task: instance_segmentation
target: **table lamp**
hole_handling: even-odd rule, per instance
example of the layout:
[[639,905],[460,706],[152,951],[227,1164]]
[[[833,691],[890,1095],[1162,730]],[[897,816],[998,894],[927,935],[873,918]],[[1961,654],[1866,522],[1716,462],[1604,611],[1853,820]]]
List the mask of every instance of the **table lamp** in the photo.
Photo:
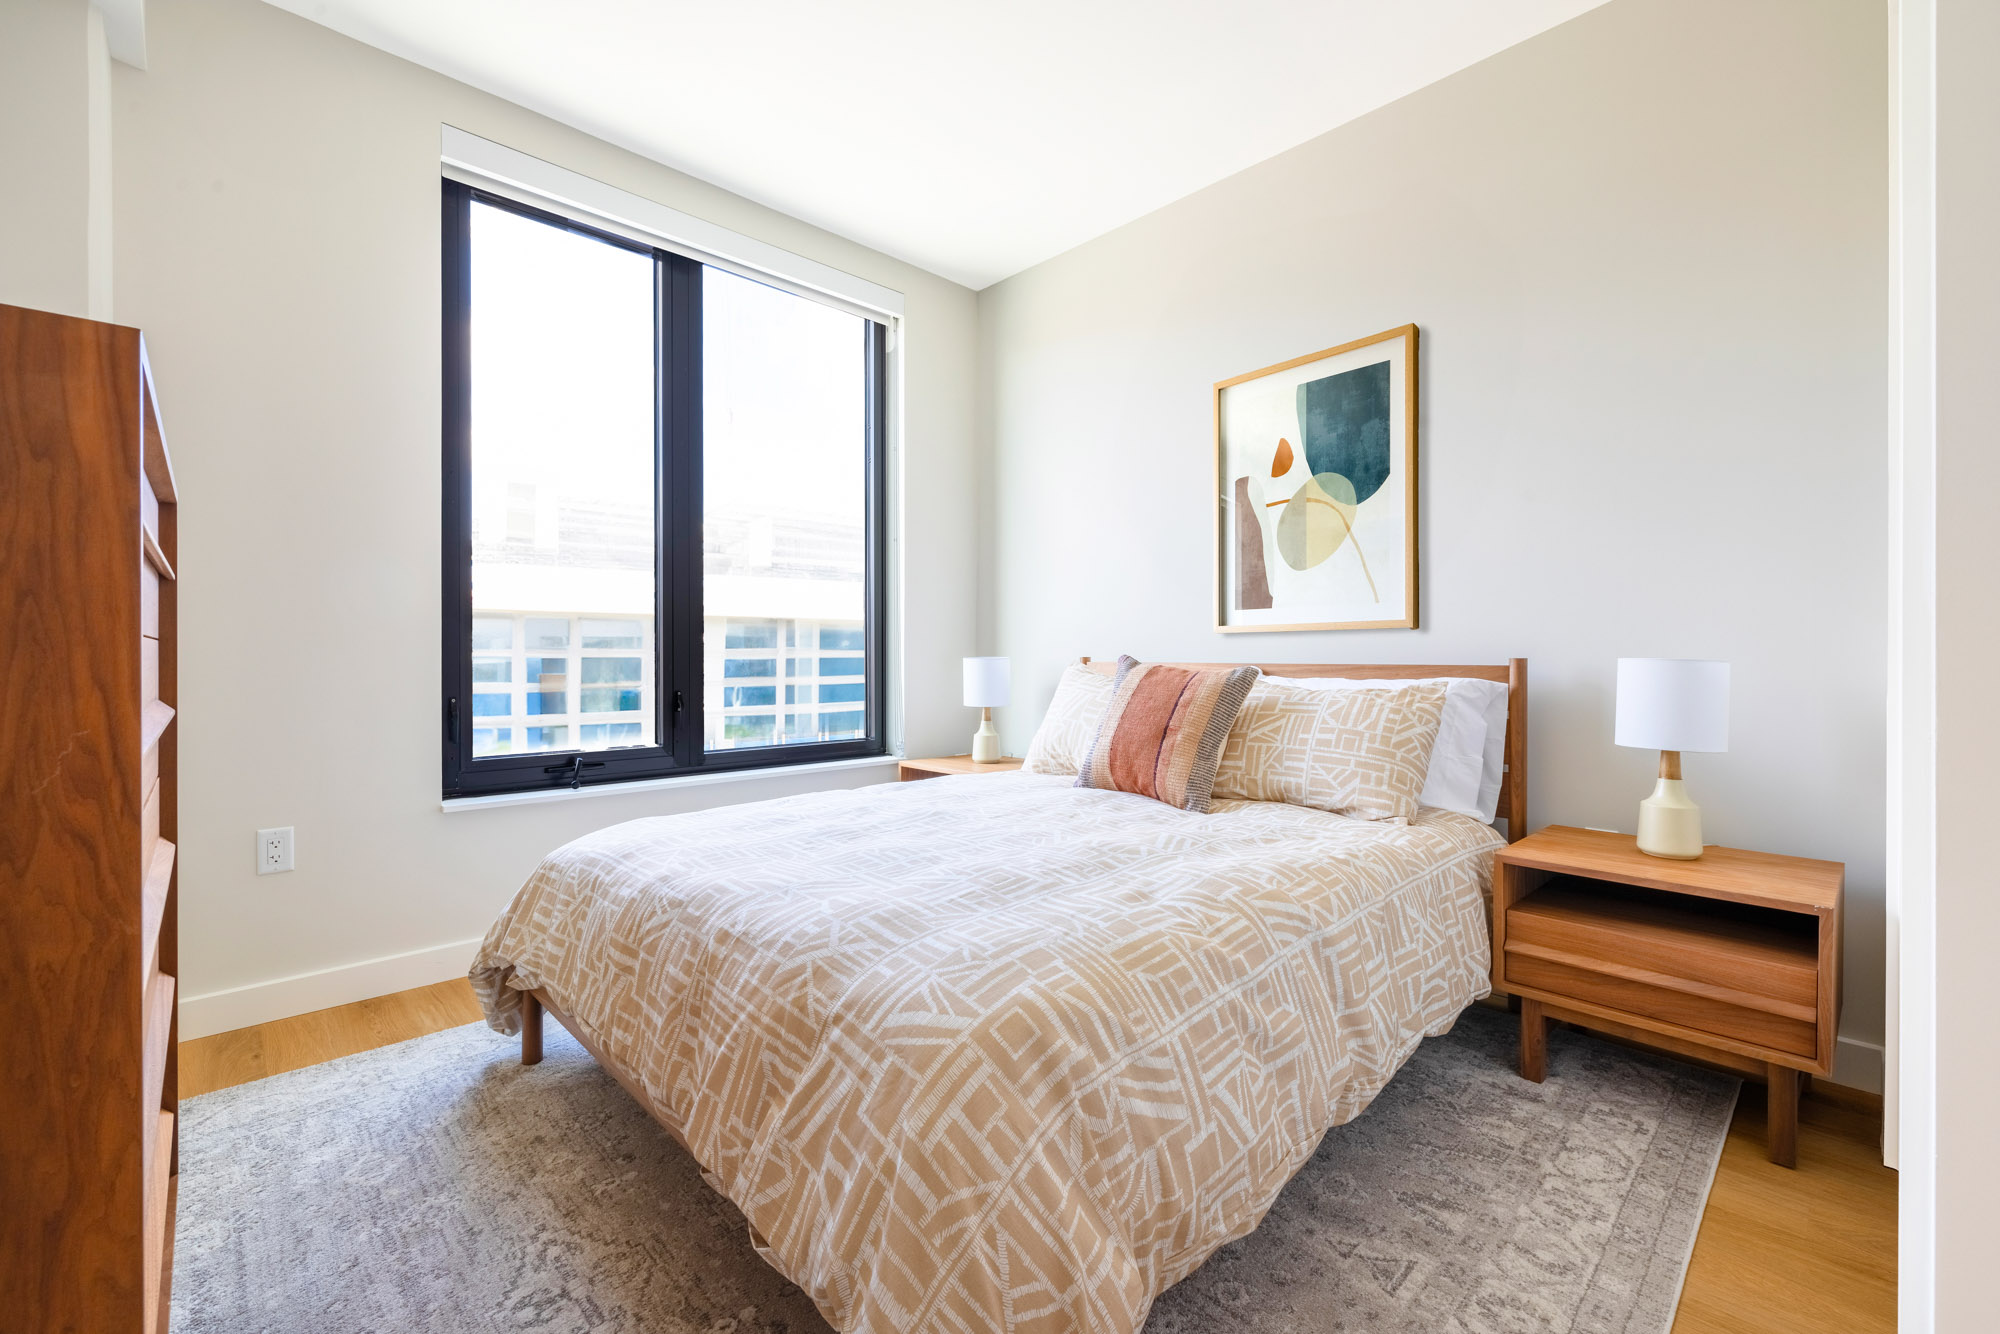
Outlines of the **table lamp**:
[[1659,779],[1651,796],[1641,803],[1636,844],[1642,852],[1658,857],[1687,860],[1700,858],[1703,848],[1699,809],[1686,795],[1681,776],[1681,751],[1725,752],[1728,747],[1730,664],[1721,661],[1622,657],[1617,662],[1615,743],[1619,745],[1660,751]]
[[1007,706],[1010,694],[1010,659],[1003,657],[967,657],[963,661],[964,706],[982,709],[981,725],[974,736],[971,757],[976,763],[993,763],[1001,758],[1000,739],[991,719],[991,708]]

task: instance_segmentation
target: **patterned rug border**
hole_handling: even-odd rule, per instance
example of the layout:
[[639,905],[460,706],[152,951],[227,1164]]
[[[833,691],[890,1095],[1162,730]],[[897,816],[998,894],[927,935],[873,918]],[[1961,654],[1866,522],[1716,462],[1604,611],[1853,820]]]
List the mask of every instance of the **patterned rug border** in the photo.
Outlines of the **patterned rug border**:
[[[1568,1310],[1570,1331],[1670,1334],[1707,1203],[1725,1150],[1740,1080],[1571,1030],[1551,1033],[1551,1078],[1555,1097],[1590,1098],[1593,1091],[1579,1080],[1574,1088],[1558,1082],[1558,1072],[1586,1058],[1615,1061],[1680,1081],[1645,1149],[1582,1295]],[[539,1069],[518,1066],[518,1043],[474,1022],[183,1099],[183,1131],[199,1137],[214,1121],[268,1100],[275,1106],[334,1102],[363,1103],[375,1089],[392,1089],[432,1059],[421,1054],[429,1048],[465,1048],[458,1058],[439,1052],[436,1060],[466,1060],[466,1087],[451,1094],[459,1101],[499,1089],[504,1096],[526,1096],[533,1090],[516,1086]],[[1438,1044],[1492,1045],[1515,1022],[1502,1011],[1476,1006],[1463,1013],[1451,1034],[1425,1042],[1418,1052]],[[704,1183],[713,1205],[735,1220],[734,1238],[744,1257],[804,1303],[805,1297],[751,1251],[733,1207]],[[560,1025],[551,1025],[548,1057],[599,1070],[595,1062]],[[1155,1305],[1156,1316],[1183,1287],[1192,1292],[1229,1253],[1257,1240],[1259,1231],[1226,1246]],[[799,1332],[797,1321],[765,1324],[749,1306],[706,1327]],[[187,1207],[201,1197],[184,1184],[176,1247],[203,1223]],[[611,1085],[609,1094],[666,1144],[673,1143],[623,1090]],[[1686,1232],[1662,1251],[1644,1244],[1679,1220]],[[1509,1093],[1530,1102],[1549,1086],[1523,1083]],[[1646,1186],[1648,1167],[1674,1166],[1670,1179]],[[190,1329],[236,1329],[225,1314],[222,1324],[190,1319]],[[607,1326],[592,1319],[572,1328],[627,1329],[614,1316]],[[1156,1321],[1162,1330],[1203,1327],[1170,1318]],[[1329,1134],[1328,1143],[1368,1118],[1373,1109]],[[191,1245],[185,1262],[190,1279],[202,1263]],[[1281,1329],[1251,1315],[1243,1329]],[[1488,1328],[1453,1317],[1446,1329]],[[488,1322],[476,1328],[513,1329],[515,1324]],[[181,1285],[177,1283],[175,1319],[180,1322]],[[1392,1100],[1394,1082],[1375,1106]],[[1310,1162],[1287,1191],[1314,1169]],[[217,1259],[211,1235],[208,1261]]]
[[[1694,1162],[1701,1165],[1697,1181],[1691,1183],[1684,1177],[1679,1185],[1694,1187],[1690,1192],[1695,1198],[1693,1223],[1673,1257],[1671,1290],[1661,1305],[1662,1318],[1656,1326],[1657,1334],[1669,1334],[1676,1319],[1694,1249],[1697,1244],[1705,1212],[1728,1140],[1743,1082],[1740,1077],[1715,1072],[1716,1076],[1733,1084],[1727,1096],[1729,1113],[1712,1133],[1712,1143]],[[1600,1037],[1572,1029],[1565,1029],[1551,1035],[1551,1045],[1563,1037],[1609,1046],[1620,1046]],[[1695,1069],[1703,1069],[1663,1053],[1634,1051],[1655,1061]],[[1654,1252],[1655,1261],[1667,1258]]]
[[1669,1334],[1677,1317],[1679,1302],[1683,1296],[1694,1250],[1698,1242],[1701,1226],[1727,1144],[1730,1127],[1733,1123],[1735,1098],[1740,1098],[1742,1081],[1739,1077],[1735,1096],[1732,1100],[1732,1114],[1717,1137],[1700,1184],[1701,1208],[1696,1217],[1695,1225],[1689,1232],[1677,1258],[1677,1273],[1670,1299],[1666,1302],[1664,1323],[1659,1334]]

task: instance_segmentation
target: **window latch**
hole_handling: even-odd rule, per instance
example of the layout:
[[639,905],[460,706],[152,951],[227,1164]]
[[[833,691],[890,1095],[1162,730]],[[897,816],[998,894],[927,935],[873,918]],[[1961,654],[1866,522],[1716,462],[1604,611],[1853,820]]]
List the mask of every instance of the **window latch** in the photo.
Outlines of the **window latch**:
[[455,696],[448,699],[447,716],[447,734],[449,742],[455,745],[459,742],[459,714],[458,701]]
[[672,693],[672,710],[677,713],[683,709],[684,705],[683,695],[681,691],[677,690]]
[[542,771],[546,774],[567,774],[569,778],[569,786],[574,790],[580,786],[582,771],[586,768],[603,767],[603,762],[586,760],[580,755],[575,755],[570,762],[545,767]]

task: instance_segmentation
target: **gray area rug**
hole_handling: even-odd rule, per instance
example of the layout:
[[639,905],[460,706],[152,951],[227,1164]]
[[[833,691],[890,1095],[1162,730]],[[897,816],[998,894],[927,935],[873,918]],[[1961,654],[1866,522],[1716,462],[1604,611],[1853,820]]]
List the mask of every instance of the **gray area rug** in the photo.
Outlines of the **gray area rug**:
[[[476,1024],[184,1101],[172,1327],[181,1334],[270,1330],[309,1334],[692,1331],[708,1334],[815,1334],[828,1328],[807,1298],[755,1255],[737,1210],[704,1183],[694,1162],[553,1022],[542,1066],[519,1067],[516,1044]],[[1734,1104],[1737,1080],[1565,1031],[1551,1034],[1548,1082],[1528,1085],[1512,1072],[1515,1022],[1504,1014],[1475,1007],[1447,1037],[1428,1041],[1362,1117],[1331,1132],[1255,1233],[1227,1246],[1156,1303],[1146,1334],[1248,1331],[1561,1331],[1666,1334]]]

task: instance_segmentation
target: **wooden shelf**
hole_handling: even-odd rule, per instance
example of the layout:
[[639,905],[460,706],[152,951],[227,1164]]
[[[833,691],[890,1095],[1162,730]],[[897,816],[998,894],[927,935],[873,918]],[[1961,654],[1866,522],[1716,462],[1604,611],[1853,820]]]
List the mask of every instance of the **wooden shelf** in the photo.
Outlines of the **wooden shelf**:
[[146,793],[142,806],[141,819],[141,848],[142,866],[149,866],[156,853],[161,831],[162,797],[160,781],[156,778]]
[[177,1176],[173,1171],[176,1114],[162,1110],[158,1115],[150,1142],[150,1161],[146,1187],[147,1201],[144,1242],[144,1314],[146,1331],[165,1330],[168,1278],[171,1272],[173,1225],[177,1192]]
[[160,590],[162,581],[157,571],[148,565],[141,569],[140,591],[141,605],[141,637],[157,639],[160,632]]
[[164,1077],[171,1046],[176,980],[170,973],[154,972],[147,983],[144,994],[144,1030],[142,1106],[157,1109],[163,1102]]
[[178,1171],[174,1170],[168,1177],[166,1210],[162,1222],[162,1232],[158,1263],[157,1294],[148,1316],[147,1334],[157,1331],[164,1334],[170,1329],[171,1287],[175,1242],[175,1221],[177,1217]]
[[142,422],[142,468],[145,478],[160,502],[172,503],[177,501],[177,487],[170,455],[167,450],[150,359],[142,343],[139,351]]
[[156,969],[159,937],[169,893],[177,850],[174,843],[162,838],[157,842],[152,860],[147,869],[141,891],[141,949],[142,975],[149,978]]
[[142,524],[142,542],[144,553],[148,561],[163,579],[174,581],[176,577],[173,567],[163,552],[158,541],[153,532]]
[[153,749],[158,743],[166,728],[173,720],[175,713],[173,707],[157,699],[145,702],[141,723],[141,751]]

